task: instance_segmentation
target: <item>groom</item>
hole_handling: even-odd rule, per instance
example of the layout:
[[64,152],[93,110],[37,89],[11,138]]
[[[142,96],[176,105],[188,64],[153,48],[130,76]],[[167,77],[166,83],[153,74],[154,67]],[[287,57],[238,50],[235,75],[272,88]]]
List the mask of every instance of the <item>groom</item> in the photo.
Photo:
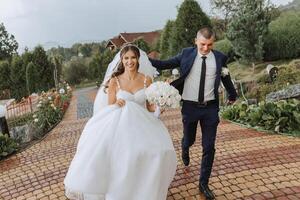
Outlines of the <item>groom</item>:
[[196,47],[185,48],[176,56],[164,61],[150,59],[153,66],[161,70],[180,67],[180,77],[170,84],[177,88],[182,96],[183,101],[182,110],[183,131],[182,146],[182,159],[185,166],[188,166],[190,161],[189,154],[189,147],[193,145],[195,141],[197,125],[199,120],[202,133],[202,144],[203,152],[200,172],[199,189],[207,199],[215,199],[214,195],[208,186],[209,179],[213,164],[215,152],[215,143],[217,128],[219,121],[218,110],[219,112],[219,105],[218,90],[221,80],[229,95],[229,103],[232,104],[236,99],[237,95],[229,74],[222,74],[222,68],[226,68],[227,57],[220,52],[212,49],[215,38],[215,35],[211,28],[205,27],[198,31],[195,41]]

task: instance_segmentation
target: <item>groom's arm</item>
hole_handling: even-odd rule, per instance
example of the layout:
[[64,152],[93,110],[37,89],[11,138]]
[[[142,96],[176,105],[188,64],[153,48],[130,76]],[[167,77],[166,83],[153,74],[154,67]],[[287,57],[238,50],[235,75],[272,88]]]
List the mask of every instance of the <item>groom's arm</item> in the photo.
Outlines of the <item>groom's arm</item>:
[[180,67],[181,60],[182,56],[182,53],[179,54],[167,60],[157,60],[149,58],[150,61],[152,65],[156,68],[160,70],[171,69],[175,68]]
[[[230,74],[229,74],[225,76],[221,76],[221,79],[224,86],[229,95],[228,98],[229,101],[232,102],[236,101],[237,97],[237,93],[232,81],[231,78]],[[227,57],[224,57],[224,63],[223,67],[227,68],[226,61],[227,61]]]

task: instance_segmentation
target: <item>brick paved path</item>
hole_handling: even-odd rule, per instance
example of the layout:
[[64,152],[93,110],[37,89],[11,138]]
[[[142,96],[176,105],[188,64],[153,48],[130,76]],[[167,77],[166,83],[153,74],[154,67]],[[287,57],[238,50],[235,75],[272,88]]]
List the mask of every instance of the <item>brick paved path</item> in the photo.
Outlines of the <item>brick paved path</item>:
[[[300,199],[300,138],[296,138],[284,136],[267,134],[248,129],[223,121],[218,129],[216,156],[210,184],[216,195],[218,200],[227,199],[251,199],[255,200],[266,199]],[[33,145],[20,153],[0,162],[0,199],[8,200],[17,199],[65,199],[63,181],[66,171],[73,156],[79,136],[88,118],[92,113],[92,102],[95,97],[96,89],[89,88],[75,92],[68,110],[62,122],[54,129],[48,135],[45,139]],[[199,130],[197,142],[191,149],[191,164],[189,168],[185,169],[180,159],[176,175],[169,191],[168,200],[179,199],[204,199],[197,190],[198,180],[198,172],[201,154],[200,139],[201,134]],[[169,130],[179,159],[180,155],[180,143],[182,132],[180,110],[169,110],[163,114],[162,119]]]

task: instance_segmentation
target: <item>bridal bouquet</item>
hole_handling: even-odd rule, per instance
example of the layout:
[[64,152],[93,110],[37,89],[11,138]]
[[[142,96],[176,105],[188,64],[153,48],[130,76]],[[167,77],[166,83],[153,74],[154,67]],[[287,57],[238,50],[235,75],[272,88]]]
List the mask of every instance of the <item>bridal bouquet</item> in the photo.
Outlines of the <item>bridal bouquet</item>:
[[168,83],[160,81],[158,81],[153,83],[152,83],[145,91],[147,99],[149,103],[157,105],[162,108],[166,108],[169,107],[174,108],[178,108],[180,104],[181,97],[177,89],[176,89]]

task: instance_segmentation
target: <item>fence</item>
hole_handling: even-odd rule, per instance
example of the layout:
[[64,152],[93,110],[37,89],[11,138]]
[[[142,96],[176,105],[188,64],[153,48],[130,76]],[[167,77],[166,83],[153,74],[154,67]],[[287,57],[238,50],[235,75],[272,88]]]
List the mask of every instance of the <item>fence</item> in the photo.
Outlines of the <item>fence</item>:
[[6,118],[8,119],[12,119],[23,115],[26,114],[30,113],[34,111],[36,107],[38,97],[33,96],[27,97],[29,98],[24,99],[17,103],[14,101],[12,102],[8,105],[6,107],[7,112],[6,113]]

